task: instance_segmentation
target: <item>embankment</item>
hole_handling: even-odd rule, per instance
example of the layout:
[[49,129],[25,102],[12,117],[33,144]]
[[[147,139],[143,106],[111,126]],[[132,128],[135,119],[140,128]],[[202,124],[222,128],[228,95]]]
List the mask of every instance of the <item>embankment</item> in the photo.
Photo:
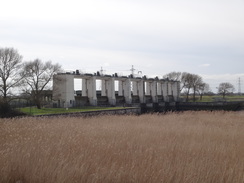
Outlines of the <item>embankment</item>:
[[174,111],[213,111],[220,110],[231,111],[235,111],[244,110],[244,102],[176,102],[168,103],[170,102],[167,102],[163,103],[159,103],[143,104],[142,103],[140,107],[126,107],[122,109],[106,110],[87,111],[85,112],[66,113],[39,115],[35,117],[53,117],[57,116],[78,117],[88,117],[102,115],[128,115],[132,114],[135,115],[139,115],[145,113],[161,112]]
[[66,113],[52,114],[38,115],[35,117],[51,117],[60,116],[77,117],[88,117],[102,115],[128,115],[133,114],[137,115],[141,114],[141,108],[139,107],[127,107],[123,109],[105,110],[88,111],[82,112]]
[[142,113],[153,112],[158,112],[177,111],[213,111],[217,110],[234,111],[244,110],[244,102],[242,101],[238,102],[173,102],[169,103],[169,102],[162,103],[142,104],[141,107],[141,111]]

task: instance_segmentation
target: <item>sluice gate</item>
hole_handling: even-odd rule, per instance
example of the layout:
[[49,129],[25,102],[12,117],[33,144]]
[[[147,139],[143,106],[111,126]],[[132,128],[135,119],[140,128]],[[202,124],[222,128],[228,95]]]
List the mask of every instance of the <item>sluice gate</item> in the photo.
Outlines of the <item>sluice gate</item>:
[[[146,76],[140,77],[134,77],[132,74],[128,76],[118,76],[116,73],[112,75],[100,75],[99,72],[94,74],[81,74],[78,72],[73,72],[71,73],[61,73],[54,75],[53,80],[53,94],[54,106],[59,107],[73,107],[90,105],[91,106],[101,106],[105,105],[110,106],[131,106],[152,105],[165,105],[165,103],[174,103],[179,101],[180,91],[180,82],[166,79],[159,79],[158,77],[152,78],[147,78]],[[79,91],[75,91],[74,86],[74,80],[78,79],[82,87]],[[97,88],[97,81],[100,81],[100,86],[99,91]]]

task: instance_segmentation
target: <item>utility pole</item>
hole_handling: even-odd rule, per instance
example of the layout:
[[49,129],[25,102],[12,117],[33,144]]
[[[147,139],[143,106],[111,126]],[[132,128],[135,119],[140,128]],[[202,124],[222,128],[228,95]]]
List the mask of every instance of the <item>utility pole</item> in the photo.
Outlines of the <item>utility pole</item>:
[[238,94],[241,95],[241,78],[239,76],[238,83]]
[[103,75],[103,71],[104,71],[102,67],[101,68],[100,73],[102,77]]
[[133,64],[131,69],[130,69],[132,76],[134,76],[134,72],[135,70]]

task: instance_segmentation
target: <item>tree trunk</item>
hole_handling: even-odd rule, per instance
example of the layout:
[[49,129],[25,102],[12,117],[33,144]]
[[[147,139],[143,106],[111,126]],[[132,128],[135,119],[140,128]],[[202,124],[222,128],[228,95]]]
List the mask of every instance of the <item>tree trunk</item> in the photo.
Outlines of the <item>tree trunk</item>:
[[189,94],[190,88],[188,88],[186,100],[187,103],[189,99]]
[[41,105],[40,102],[36,102],[36,105],[37,109],[41,109]]
[[196,97],[196,90],[194,86],[193,90],[194,88],[193,95],[193,100],[195,103],[196,100],[195,95]]
[[39,109],[41,109],[41,102],[38,96],[36,96],[35,101],[34,99],[36,107]]
[[7,103],[7,87],[6,80],[4,80],[3,83],[3,102],[6,103]]
[[36,104],[37,108],[37,109],[41,109],[41,105],[40,104]]

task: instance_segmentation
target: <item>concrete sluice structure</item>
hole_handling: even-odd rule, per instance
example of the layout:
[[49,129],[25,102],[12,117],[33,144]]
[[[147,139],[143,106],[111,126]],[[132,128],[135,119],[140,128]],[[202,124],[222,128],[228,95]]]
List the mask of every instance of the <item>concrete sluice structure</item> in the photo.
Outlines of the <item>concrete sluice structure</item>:
[[[53,80],[53,98],[55,107],[63,107],[67,108],[72,107],[77,107],[90,105],[91,106],[133,106],[150,105],[163,106],[167,103],[173,103],[178,102],[180,93],[180,83],[177,81],[171,81],[167,79],[150,78],[142,77],[133,77],[133,75],[119,77],[116,73],[113,75],[102,75],[98,72],[95,74],[81,74],[78,72],[74,72],[72,73],[61,73],[54,75]],[[80,79],[82,84],[82,89],[77,91],[74,90],[74,79]],[[101,90],[97,90],[96,83],[97,79],[101,81]]]

